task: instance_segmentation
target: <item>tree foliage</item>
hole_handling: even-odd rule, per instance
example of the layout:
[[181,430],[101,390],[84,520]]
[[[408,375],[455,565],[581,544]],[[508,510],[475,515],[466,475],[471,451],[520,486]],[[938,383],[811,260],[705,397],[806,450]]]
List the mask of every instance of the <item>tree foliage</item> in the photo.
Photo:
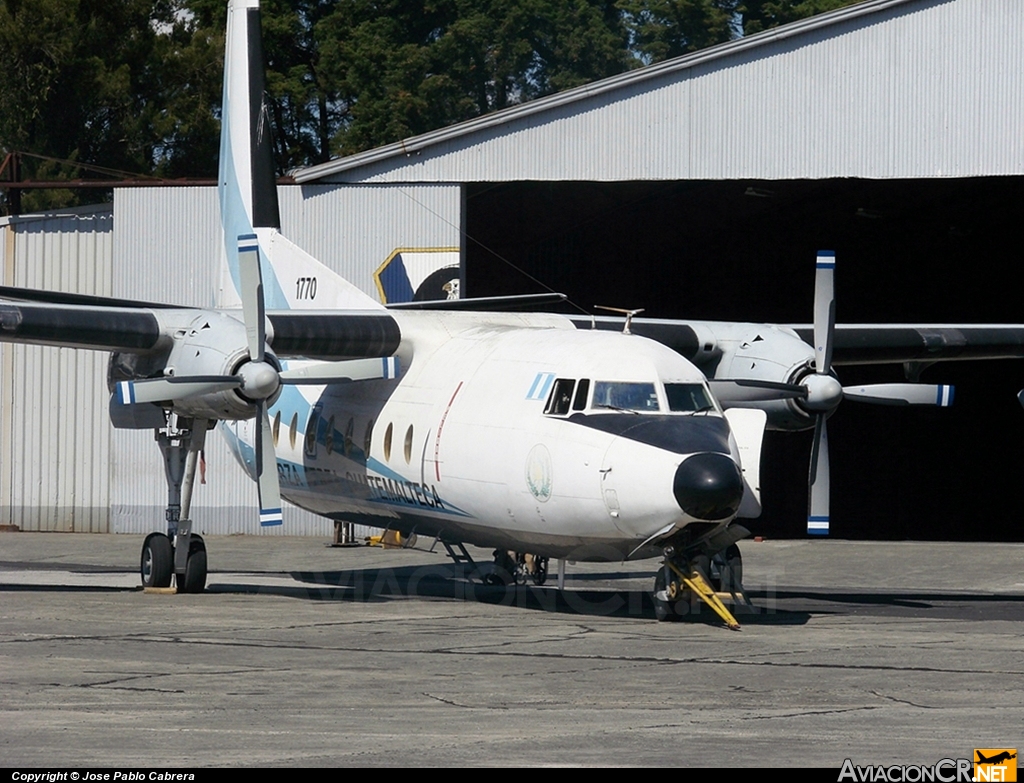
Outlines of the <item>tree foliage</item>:
[[[374,147],[634,68],[848,4],[855,0],[262,0],[268,95],[275,118],[277,163],[281,171]],[[216,173],[226,0],[0,0],[0,153],[17,150],[68,162],[23,160],[23,173],[37,179],[81,177],[77,161],[141,175],[211,177]],[[26,196],[54,206],[75,201],[74,194]]]

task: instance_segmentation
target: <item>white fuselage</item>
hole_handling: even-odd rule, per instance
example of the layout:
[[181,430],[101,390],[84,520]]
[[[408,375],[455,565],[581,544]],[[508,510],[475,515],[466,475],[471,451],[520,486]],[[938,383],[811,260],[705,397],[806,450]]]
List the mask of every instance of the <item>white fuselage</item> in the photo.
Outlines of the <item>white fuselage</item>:
[[[633,335],[578,330],[560,316],[398,311],[394,315],[402,330],[399,378],[316,387],[288,387],[271,408],[282,495],[296,505],[327,516],[476,544],[578,559],[623,559],[645,543],[666,537],[694,521],[728,524],[735,511],[714,520],[685,513],[674,488],[679,464],[695,453],[718,452],[738,467],[738,451],[717,405],[698,411],[671,411],[665,388],[706,387],[703,375],[689,362],[664,346]],[[243,464],[252,469],[252,421],[227,422],[228,437]],[[630,411],[609,395],[618,390],[642,390]]]

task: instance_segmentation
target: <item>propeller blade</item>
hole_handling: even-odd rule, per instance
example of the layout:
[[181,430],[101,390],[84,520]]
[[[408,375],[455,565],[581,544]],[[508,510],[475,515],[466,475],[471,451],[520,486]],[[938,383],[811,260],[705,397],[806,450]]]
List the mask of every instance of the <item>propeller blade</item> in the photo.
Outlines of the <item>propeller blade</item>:
[[259,517],[261,526],[275,526],[283,523],[279,482],[271,423],[267,407],[263,402],[257,403],[257,426],[255,430],[255,445],[256,467],[260,508]]
[[187,399],[196,396],[239,388],[242,382],[236,376],[169,376],[162,378],[118,382],[114,391],[118,404],[126,405]]
[[796,398],[806,398],[808,394],[805,386],[778,382],[749,379],[715,379],[709,381],[709,385],[716,398],[724,405],[747,402],[762,402]]
[[239,235],[238,240],[238,252],[241,294],[243,306],[243,316],[250,358],[253,362],[262,362],[264,358],[264,348],[266,340],[265,311],[262,276],[259,260],[259,248],[256,235]]
[[843,388],[844,396],[860,402],[883,405],[935,405],[941,407],[949,407],[953,404],[955,386],[947,385],[919,384],[909,383],[885,383],[860,386],[847,386]]
[[399,357],[388,357],[327,362],[286,370],[279,373],[280,383],[293,385],[310,384],[325,384],[346,381],[353,381],[379,379],[392,379],[398,377],[400,370]]
[[835,319],[834,281],[835,255],[834,251],[819,251],[816,262],[813,329],[814,333],[815,369],[818,374],[829,374],[831,367],[833,339]]
[[825,415],[818,415],[815,422],[814,439],[811,455],[809,478],[809,511],[807,529],[809,535],[829,535],[830,477],[829,454],[826,421]]

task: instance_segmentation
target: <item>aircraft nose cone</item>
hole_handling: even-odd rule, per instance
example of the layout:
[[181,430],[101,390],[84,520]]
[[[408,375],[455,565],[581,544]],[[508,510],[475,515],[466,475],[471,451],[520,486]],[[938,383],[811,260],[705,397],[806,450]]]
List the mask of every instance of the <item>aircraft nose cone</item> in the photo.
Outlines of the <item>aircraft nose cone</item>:
[[690,457],[682,462],[676,470],[673,485],[673,491],[678,504],[685,513],[698,519],[717,520],[730,516],[738,510],[743,494],[743,480],[739,468],[729,456],[718,453],[701,453]]

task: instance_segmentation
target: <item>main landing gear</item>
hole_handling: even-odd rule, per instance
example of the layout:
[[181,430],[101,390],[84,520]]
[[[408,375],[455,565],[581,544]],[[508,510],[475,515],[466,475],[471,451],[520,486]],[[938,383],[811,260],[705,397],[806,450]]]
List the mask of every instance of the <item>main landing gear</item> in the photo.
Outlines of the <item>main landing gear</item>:
[[673,547],[666,547],[664,561],[655,578],[653,598],[656,616],[659,621],[667,621],[691,613],[691,605],[697,600],[705,602],[731,629],[739,630],[740,625],[723,603],[723,598],[734,603],[749,604],[742,587],[742,560],[738,546],[732,544],[724,550],[709,558],[707,554],[690,552],[676,553]]
[[168,503],[166,511],[167,534],[153,533],[145,538],[139,567],[144,588],[170,588],[173,575],[178,593],[199,593],[205,589],[207,574],[207,555],[205,545],[200,535],[191,533],[192,522],[189,516],[193,488],[199,455],[203,448],[209,421],[201,419],[179,419],[173,426],[170,420],[166,429],[157,431],[156,438],[163,457],[168,490]]
[[485,584],[500,586],[525,585],[531,581],[537,586],[543,585],[546,581],[548,570],[548,558],[526,553],[517,553],[496,548],[493,553],[494,563],[484,575]]

